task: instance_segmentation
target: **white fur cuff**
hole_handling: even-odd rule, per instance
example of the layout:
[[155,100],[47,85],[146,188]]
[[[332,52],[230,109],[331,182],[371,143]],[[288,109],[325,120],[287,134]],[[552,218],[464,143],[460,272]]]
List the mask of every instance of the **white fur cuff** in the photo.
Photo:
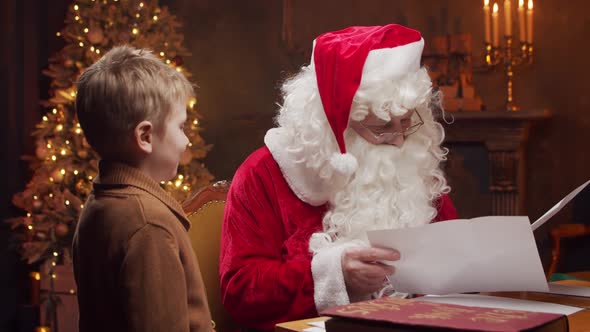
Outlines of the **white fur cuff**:
[[342,305],[350,303],[345,284],[341,264],[342,251],[351,245],[338,245],[340,246],[328,247],[321,250],[314,255],[312,259],[311,266],[312,274],[314,282],[314,300],[318,313],[325,309],[338,305]]

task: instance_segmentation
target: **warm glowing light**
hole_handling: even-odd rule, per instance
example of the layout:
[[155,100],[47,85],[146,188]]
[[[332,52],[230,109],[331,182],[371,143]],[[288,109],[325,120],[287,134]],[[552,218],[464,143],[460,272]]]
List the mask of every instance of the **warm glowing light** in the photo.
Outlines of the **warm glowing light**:
[[80,17],[76,15],[74,18],[77,22],[80,18]]
[[35,200],[39,199],[38,198],[38,196],[34,195],[33,198]]
[[74,175],[78,175],[79,171],[77,170],[75,170],[73,171]]
[[56,274],[51,274],[51,278],[54,279],[56,279]]
[[181,180],[185,177],[181,174],[179,174],[178,177],[178,179],[182,179]]
[[74,4],[74,10],[76,10],[76,12],[79,8],[80,7],[76,4],[75,6]]
[[61,169],[60,172],[62,175],[65,175],[66,172],[65,169]]
[[89,29],[88,28],[84,28],[83,32],[84,30],[84,33],[88,33],[89,31]]
[[100,50],[98,49],[96,49],[96,53],[99,54],[100,54]]
[[57,157],[54,155],[52,155],[51,159],[53,160],[51,161],[56,161]]
[[133,28],[132,31],[133,34],[135,35],[139,33],[139,30],[137,28]]
[[61,33],[60,32],[56,32],[56,36],[59,37],[61,36]]
[[49,196],[51,198],[53,198],[54,194],[53,196],[53,193],[50,193]]
[[134,16],[136,16],[136,18],[140,18],[140,14],[138,13]]
[[71,141],[67,140],[65,141],[66,145],[69,145],[71,143],[69,142]]
[[496,3],[494,3],[493,8],[493,13],[497,13],[498,11],[498,4]]
[[183,71],[182,70],[182,68],[180,67],[176,67],[176,70],[179,72]]
[[191,147],[194,145],[191,143],[189,143],[188,146]]
[[32,225],[28,225],[27,227],[29,230],[33,230],[34,227]]
[[156,15],[154,15],[153,18],[154,21],[157,21],[158,20],[158,16]]
[[75,131],[76,134],[80,134],[81,133],[81,129],[80,128],[76,128]]
[[88,176],[88,179],[91,180],[94,178],[92,176]]
[[69,200],[65,200],[65,205],[69,206],[70,205],[70,201]]
[[181,180],[177,180],[176,182],[175,180],[175,186],[177,187],[181,187],[179,186],[183,183],[182,182]]
[[26,217],[31,217],[32,216],[31,213],[28,212],[26,215],[28,216]]
[[47,116],[43,116],[42,118],[44,122],[47,122],[48,120]]
[[56,262],[52,262],[52,266],[56,266]]
[[183,186],[183,190],[186,191],[188,190],[188,186],[184,185],[186,186]]
[[170,64],[171,62],[168,58],[166,61],[167,64]]
[[194,125],[198,125],[198,123],[199,123],[197,119],[196,118],[193,122]]
[[90,49],[93,53],[95,50],[94,45],[93,47],[92,45]]
[[64,149],[63,149],[60,151],[61,155],[66,155],[67,151]]
[[31,275],[35,280],[39,281],[41,279],[40,277],[40,273],[38,272],[32,272]]
[[79,45],[80,47],[84,47],[84,43],[82,42],[80,42]]
[[484,0],[484,6],[489,6],[489,0]]
[[58,131],[62,131],[63,129],[63,125],[62,124],[58,124],[56,127],[57,132]]
[[162,55],[162,58],[165,54],[163,51],[159,53],[161,57]]
[[529,0],[528,3],[528,9],[531,10],[533,9],[533,0]]
[[58,252],[54,251],[53,254],[56,258],[58,256]]
[[57,114],[57,109],[55,108],[53,108],[52,111],[53,114]]

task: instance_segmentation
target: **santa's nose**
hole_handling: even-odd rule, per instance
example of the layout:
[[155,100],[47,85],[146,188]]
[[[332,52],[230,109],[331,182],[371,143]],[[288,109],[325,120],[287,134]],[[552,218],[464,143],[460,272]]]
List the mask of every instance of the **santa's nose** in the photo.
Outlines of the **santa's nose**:
[[403,144],[405,140],[404,136],[402,135],[394,135],[393,137],[386,142],[384,143],[391,145],[398,146],[396,147],[401,147]]

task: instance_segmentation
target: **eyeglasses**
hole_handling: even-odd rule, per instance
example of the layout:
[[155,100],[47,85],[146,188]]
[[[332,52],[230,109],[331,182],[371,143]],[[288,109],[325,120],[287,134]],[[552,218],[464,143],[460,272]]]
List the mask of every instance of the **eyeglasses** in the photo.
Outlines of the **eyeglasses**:
[[403,128],[404,124],[401,124],[402,128],[402,131],[392,131],[388,127],[382,126],[376,130],[376,126],[371,128],[366,126],[363,122],[358,122],[359,125],[368,131],[378,140],[382,142],[389,140],[402,135],[406,137],[414,133],[425,123],[418,112],[415,112],[418,118],[418,120],[406,128]]

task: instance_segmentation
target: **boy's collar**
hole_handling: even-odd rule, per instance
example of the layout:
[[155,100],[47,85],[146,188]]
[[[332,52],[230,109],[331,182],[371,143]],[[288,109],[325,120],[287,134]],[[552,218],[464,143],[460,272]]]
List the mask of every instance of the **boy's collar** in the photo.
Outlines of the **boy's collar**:
[[178,215],[186,229],[189,230],[190,223],[185,214],[180,203],[169,194],[153,179],[136,168],[130,166],[123,163],[101,160],[98,167],[99,171],[98,175],[94,181],[94,184],[103,185],[128,185],[140,189],[153,196],[170,208],[174,213]]

